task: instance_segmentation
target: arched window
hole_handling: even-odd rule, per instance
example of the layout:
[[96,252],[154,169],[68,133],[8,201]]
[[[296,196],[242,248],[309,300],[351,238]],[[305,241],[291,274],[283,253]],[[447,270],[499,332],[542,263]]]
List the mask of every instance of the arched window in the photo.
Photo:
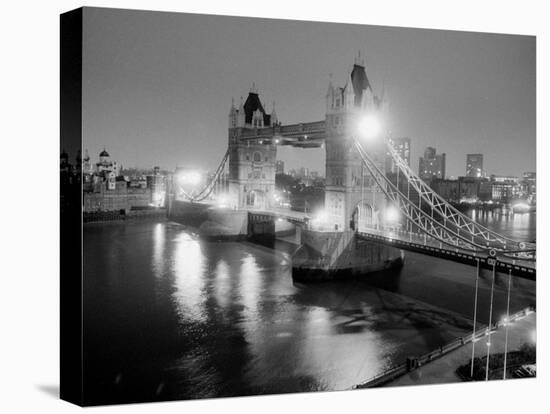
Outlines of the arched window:
[[253,157],[253,161],[256,162],[261,162],[262,158],[261,153],[259,152],[254,152]]

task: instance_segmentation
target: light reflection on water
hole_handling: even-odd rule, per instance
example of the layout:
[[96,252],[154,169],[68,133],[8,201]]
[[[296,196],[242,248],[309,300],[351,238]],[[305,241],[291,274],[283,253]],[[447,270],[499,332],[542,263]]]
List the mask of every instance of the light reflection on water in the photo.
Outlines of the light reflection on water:
[[508,214],[503,214],[500,210],[486,211],[472,209],[467,212],[467,215],[473,219],[481,223],[485,226],[498,232],[510,238],[527,241],[533,241],[536,237],[536,213]]
[[182,320],[200,322],[204,321],[205,315],[205,300],[207,299],[203,291],[205,289],[206,279],[204,276],[206,266],[204,253],[201,250],[201,244],[198,238],[182,231],[175,239],[175,253],[172,271],[175,276],[174,282],[176,289],[173,295],[174,301],[178,309]]
[[[274,251],[247,243],[204,241],[175,223],[130,223],[85,228],[85,296],[87,374],[91,400],[98,402],[124,402],[147,399],[196,398],[267,393],[346,389],[413,355],[425,353],[469,331],[474,287],[473,268],[407,252],[405,266],[401,272],[372,276],[368,280],[307,285],[293,284],[288,253]],[[514,279],[514,295],[510,305],[514,309],[534,302],[535,283]],[[517,226],[528,233],[536,219],[518,216],[511,224],[491,218],[486,225]],[[497,283],[495,314],[500,315],[505,307],[505,283]],[[485,319],[489,288],[482,276],[479,317]],[[112,378],[122,375],[126,389],[113,385]],[[162,392],[156,393],[161,382]]]

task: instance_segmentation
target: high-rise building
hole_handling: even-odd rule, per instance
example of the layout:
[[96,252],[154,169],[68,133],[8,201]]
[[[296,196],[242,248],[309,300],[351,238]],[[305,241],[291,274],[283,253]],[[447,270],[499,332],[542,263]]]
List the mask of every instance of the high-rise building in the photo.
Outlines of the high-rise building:
[[[407,166],[410,166],[410,138],[406,137],[400,138],[392,138],[393,147],[401,158],[406,162]],[[397,167],[392,157],[387,153],[386,162],[386,173],[397,173]]]
[[284,169],[285,164],[284,161],[280,160],[277,160],[276,163],[275,168],[276,166],[276,174],[284,174],[285,168]]
[[466,177],[475,177],[479,178],[484,176],[483,165],[483,154],[467,154],[466,167]]
[[309,173],[309,168],[305,167],[301,167],[299,170],[299,177],[305,179],[309,178],[310,172]]
[[428,183],[434,178],[442,179],[445,178],[446,170],[446,153],[436,154],[436,149],[432,147],[427,147],[424,152],[424,156],[419,158],[419,177],[423,180]]
[[536,194],[536,172],[524,172],[523,175],[523,179],[521,182],[522,190],[524,198],[525,197],[534,197]]

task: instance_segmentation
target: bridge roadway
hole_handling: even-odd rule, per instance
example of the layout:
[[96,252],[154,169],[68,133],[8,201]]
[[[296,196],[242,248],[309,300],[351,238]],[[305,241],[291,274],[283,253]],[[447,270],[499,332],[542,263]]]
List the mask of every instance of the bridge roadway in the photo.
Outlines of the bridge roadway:
[[283,208],[272,208],[268,210],[258,209],[248,209],[249,214],[255,214],[259,216],[266,216],[283,219],[296,224],[304,224],[308,222],[311,217],[309,213],[302,212],[298,211],[294,211],[289,209]]
[[[536,280],[536,262],[525,260],[516,260],[506,257],[491,258],[488,253],[477,253],[453,247],[425,234],[400,230],[377,229],[369,228],[357,232],[357,236],[361,239],[381,243],[398,248],[469,265],[476,266],[478,260],[482,268],[493,269],[492,260],[495,260],[495,267],[498,272],[507,273],[511,270],[513,275],[523,277],[532,280]],[[266,210],[250,210],[251,214],[281,218],[299,224],[307,223],[311,217],[306,213],[281,208]]]
[[[374,229],[369,228],[357,232],[357,236],[361,239],[377,242],[398,248],[473,266],[477,266],[478,259],[481,267],[492,270],[492,258],[486,253],[477,253],[452,247],[437,240],[423,233],[411,232],[403,230]],[[536,262],[525,260],[516,260],[506,257],[496,257],[495,267],[498,272],[507,273],[511,270],[513,275],[536,281]],[[272,208],[267,210],[263,209],[248,209],[249,214],[266,217],[280,218],[296,224],[307,224],[312,219],[309,213],[290,210],[286,208]]]
[[501,257],[491,258],[488,253],[477,253],[452,247],[433,238],[423,233],[422,234],[403,230],[390,230],[386,229],[382,230],[369,228],[357,233],[358,237],[365,240],[374,241],[402,249],[474,266],[477,266],[478,259],[482,268],[493,269],[493,260],[495,260],[494,264],[498,272],[507,273],[511,270],[513,275],[523,277],[532,280],[536,280],[536,262],[527,260],[517,260],[507,257]]

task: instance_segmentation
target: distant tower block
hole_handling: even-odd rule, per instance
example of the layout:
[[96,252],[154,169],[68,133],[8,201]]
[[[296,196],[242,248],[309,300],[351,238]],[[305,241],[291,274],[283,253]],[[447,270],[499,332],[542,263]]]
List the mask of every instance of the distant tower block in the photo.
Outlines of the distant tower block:
[[[333,86],[331,75],[326,96],[326,177],[325,208],[330,225],[337,231],[347,230],[356,223],[359,210],[363,213],[362,219],[373,225],[377,225],[381,209],[385,208],[385,197],[372,178],[363,167],[359,156],[353,145],[353,138],[360,139],[358,125],[361,118],[366,115],[375,116],[385,129],[384,119],[386,110],[384,101],[375,94],[366,73],[364,62],[359,55],[344,87]],[[379,135],[366,141],[362,140],[363,147],[379,165],[383,172],[385,156],[384,144],[385,132],[381,131]]]
[[231,206],[235,208],[258,209],[270,208],[273,204],[273,198],[275,189],[276,155],[276,144],[275,139],[265,139],[246,140],[247,133],[258,129],[272,126],[272,119],[276,119],[275,109],[268,115],[260,100],[257,88],[253,84],[246,101],[241,98],[239,107],[235,108],[233,101],[229,113],[229,190],[228,199]]

